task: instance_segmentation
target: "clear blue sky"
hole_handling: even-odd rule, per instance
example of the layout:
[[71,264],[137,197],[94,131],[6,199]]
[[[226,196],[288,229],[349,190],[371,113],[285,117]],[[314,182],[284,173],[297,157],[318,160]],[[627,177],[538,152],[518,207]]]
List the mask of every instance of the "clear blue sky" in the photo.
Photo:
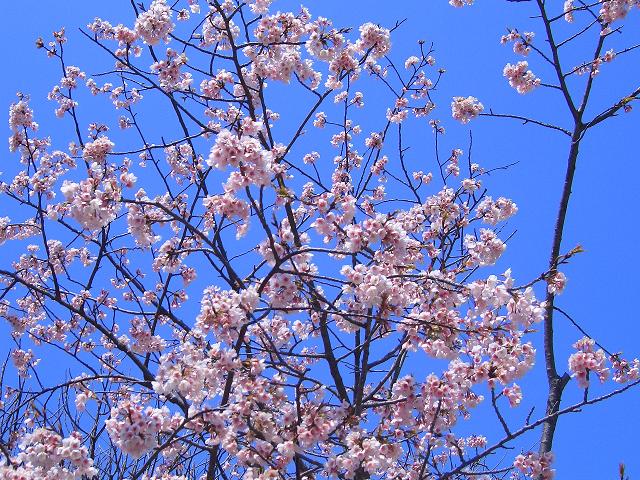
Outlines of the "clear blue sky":
[[[565,270],[569,280],[567,291],[558,299],[558,305],[578,319],[584,328],[611,351],[623,351],[627,357],[640,356],[637,278],[640,267],[639,255],[633,253],[640,232],[638,210],[638,180],[640,105],[630,114],[622,115],[588,134],[583,146],[563,244],[563,252],[580,243],[587,253],[577,256]],[[447,145],[467,149],[469,129],[450,120],[448,103],[453,95],[474,95],[495,112],[526,115],[570,127],[570,120],[557,93],[540,91],[522,97],[510,88],[502,76],[503,64],[519,60],[508,46],[500,46],[499,39],[508,26],[538,32],[537,44],[543,46],[542,32],[533,27],[529,17],[534,14],[532,2],[510,3],[503,0],[478,0],[475,7],[460,10],[451,8],[446,0],[410,0],[391,2],[372,0],[318,0],[305,3],[313,14],[334,18],[337,25],[346,26],[372,21],[388,26],[403,18],[408,20],[393,37],[392,57],[400,62],[415,52],[418,38],[434,44],[437,65],[448,70],[436,95],[441,108],[435,115],[445,121]],[[499,172],[488,182],[493,196],[509,196],[519,205],[519,214],[509,224],[518,231],[509,244],[502,267],[511,266],[517,279],[526,280],[545,270],[562,182],[569,140],[559,134],[531,126],[520,126],[516,121],[483,118],[473,122],[474,160],[489,168],[518,161],[508,172]],[[44,2],[46,1],[4,1],[0,6],[8,40],[4,74],[1,78],[1,102],[7,109],[18,90],[29,93],[42,132],[50,135],[59,149],[73,138],[59,134],[62,124],[53,116],[54,105],[46,100],[46,94],[61,77],[57,65],[35,49],[35,39],[65,25],[69,35],[69,63],[79,65],[90,74],[111,63],[76,31],[98,15],[115,23],[133,24],[130,4],[127,0]],[[615,479],[618,462],[625,461],[632,479],[640,479],[640,457],[637,450],[637,433],[640,429],[640,392],[633,392],[574,416],[561,418],[555,443],[557,479]],[[605,108],[637,86],[640,79],[640,56],[633,54],[603,67],[594,91],[594,105]],[[558,367],[565,367],[571,344],[582,335],[558,316]],[[415,155],[424,155],[426,171],[433,160],[431,139],[409,138]],[[640,43],[640,11],[634,10],[624,30],[628,44]],[[565,403],[579,399],[581,394],[574,382],[567,389]],[[16,159],[5,150],[0,170],[7,172]],[[538,60],[529,64],[541,76],[552,79]],[[517,414],[523,419],[531,404],[527,399]],[[527,396],[540,399],[544,393],[524,389]],[[565,65],[574,65],[586,57],[572,57]],[[542,384],[542,375],[525,385]],[[5,357],[7,344],[1,344],[0,356]],[[298,3],[283,1],[281,9]],[[584,53],[594,50],[590,43]],[[537,412],[544,408],[539,401]]]

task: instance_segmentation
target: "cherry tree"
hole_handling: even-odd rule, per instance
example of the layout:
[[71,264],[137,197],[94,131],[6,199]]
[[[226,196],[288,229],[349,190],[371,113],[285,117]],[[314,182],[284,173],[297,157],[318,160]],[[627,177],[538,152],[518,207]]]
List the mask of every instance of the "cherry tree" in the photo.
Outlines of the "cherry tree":
[[[160,480],[248,478],[433,479],[553,478],[553,441],[561,418],[630,390],[640,382],[640,361],[609,351],[555,303],[568,281],[562,268],[582,250],[562,243],[580,149],[586,134],[620,113],[632,118],[640,89],[616,92],[618,100],[601,108],[592,101],[600,70],[638,49],[623,29],[627,16],[637,15],[638,0],[530,1],[538,32],[509,29],[500,42],[512,46],[517,59],[504,64],[504,81],[524,96],[549,88],[574,122],[567,126],[520,114],[494,112],[486,101],[470,96],[440,97],[437,86],[447,80],[430,43],[418,42],[410,58],[394,58],[392,37],[403,24],[344,27],[305,8],[281,12],[272,0],[133,1],[129,18],[93,20],[80,32],[107,61],[96,75],[69,63],[64,28],[36,45],[60,67],[61,78],[49,93],[56,115],[72,129],[42,134],[28,95],[20,93],[9,109],[9,148],[19,163],[0,190],[8,216],[0,218],[0,242],[11,249],[0,265],[0,315],[9,324],[10,357],[2,376],[0,477],[10,479],[66,479],[99,478]],[[505,251],[518,208],[513,201],[484,187],[486,176],[505,166],[475,164],[469,145],[446,146],[445,125],[451,118],[461,123],[517,121],[566,138],[566,172],[547,264],[536,278],[517,278],[517,271],[495,269]],[[546,404],[515,414],[528,396],[522,379],[537,367],[546,373]],[[568,359],[555,353],[554,322],[564,315],[582,332]],[[435,144],[432,158],[416,158],[408,147],[426,140]],[[428,135],[412,139],[405,133],[409,124],[421,124]],[[584,391],[578,403],[562,402],[567,388]],[[50,355],[65,359],[65,372],[53,372]],[[605,393],[594,395],[588,390],[593,381],[607,383]],[[483,8],[469,0],[451,0],[452,7]],[[367,104],[382,99],[387,107],[382,116]],[[569,67],[566,57],[582,59]]]

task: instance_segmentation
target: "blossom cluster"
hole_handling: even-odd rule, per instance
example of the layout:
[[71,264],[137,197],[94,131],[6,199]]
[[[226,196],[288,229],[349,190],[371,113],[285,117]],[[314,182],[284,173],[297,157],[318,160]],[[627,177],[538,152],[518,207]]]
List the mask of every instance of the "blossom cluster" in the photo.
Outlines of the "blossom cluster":
[[0,478],[11,480],[79,480],[85,478],[90,478],[98,474],[98,470],[93,465],[93,461],[89,456],[87,447],[82,444],[84,440],[81,434],[75,431],[67,437],[63,438],[53,431],[40,427],[24,435],[19,444],[20,453],[13,460],[20,466],[0,465]]
[[9,126],[13,132],[16,132],[23,128],[27,128],[33,130],[37,130],[38,126],[33,117],[33,110],[28,105],[28,103],[24,98],[16,103],[12,104],[9,109]]
[[162,428],[169,420],[169,410],[165,407],[160,409],[151,407],[144,408],[143,405],[133,400],[123,400],[112,408],[110,418],[105,421],[106,429],[112,441],[125,453],[135,458],[139,458],[158,444],[158,434]]
[[184,53],[178,54],[175,50],[168,48],[166,53],[167,59],[156,62],[151,65],[151,70],[158,75],[158,80],[160,85],[165,91],[170,92],[184,90],[188,90],[193,81],[191,73],[187,72],[181,72],[179,68],[189,61]]
[[141,13],[138,17],[135,23],[135,33],[141,37],[148,45],[157,45],[161,40],[168,41],[170,32],[171,33],[175,25],[171,21],[172,15],[171,8],[167,5],[166,0],[153,0],[147,11]]
[[95,230],[104,227],[114,220],[119,209],[120,189],[115,180],[112,178],[100,183],[94,178],[88,178],[79,183],[66,181],[63,184],[61,190],[64,195],[67,202],[70,215],[85,228],[91,230]]
[[533,479],[551,480],[555,475],[555,471],[551,467],[554,458],[552,453],[547,452],[541,455],[531,452],[525,453],[527,454],[517,456],[514,462],[514,466],[527,477]]
[[18,93],[19,101],[10,105],[9,111],[9,126],[12,131],[12,135],[9,139],[9,148],[11,152],[18,150],[21,147],[26,147],[26,131],[30,130],[37,131],[38,125],[34,120],[33,111],[28,104],[28,99]]
[[600,0],[601,6],[599,13],[602,23],[609,24],[626,17],[630,10],[635,6],[640,8],[640,2],[637,0]]
[[511,42],[513,43],[513,49],[514,53],[526,56],[530,53],[531,49],[531,45],[533,41],[535,34],[532,32],[527,32],[521,33],[516,30],[510,30],[509,34],[501,36],[501,43],[504,44]]
[[490,225],[495,225],[506,220],[517,213],[518,209],[515,203],[511,200],[504,197],[499,197],[495,202],[491,196],[486,196],[478,205],[476,209],[476,215],[484,222]]
[[484,106],[474,97],[470,96],[468,97],[454,97],[451,105],[453,118],[464,124],[468,123],[472,119],[476,117],[484,110]]
[[607,359],[605,353],[602,349],[594,350],[595,340],[585,337],[578,341],[572,346],[578,351],[569,357],[569,369],[572,373],[572,377],[577,379],[578,385],[583,388],[589,387],[589,373],[592,372],[597,375],[602,383],[609,377],[609,370],[605,363]]
[[466,235],[464,239],[464,243],[469,252],[471,262],[482,266],[494,264],[506,249],[506,244],[499,239],[494,231],[487,229],[481,229],[479,233],[479,239],[471,235]]
[[247,136],[238,136],[227,130],[223,130],[218,135],[207,160],[207,164],[218,169],[224,169],[229,166],[240,168],[231,174],[225,186],[226,192],[234,192],[250,185],[266,186],[270,183],[276,169],[274,163],[273,154],[262,147],[257,139]]
[[16,349],[11,352],[11,359],[20,376],[24,377],[28,376],[27,370],[33,367],[37,364],[39,360],[35,358],[34,354],[31,350],[25,351],[21,349]]
[[520,94],[525,94],[530,92],[541,84],[541,80],[535,76],[535,74],[530,70],[528,70],[528,62],[524,61],[521,61],[514,65],[508,63],[504,68],[503,74],[508,80],[510,85]]

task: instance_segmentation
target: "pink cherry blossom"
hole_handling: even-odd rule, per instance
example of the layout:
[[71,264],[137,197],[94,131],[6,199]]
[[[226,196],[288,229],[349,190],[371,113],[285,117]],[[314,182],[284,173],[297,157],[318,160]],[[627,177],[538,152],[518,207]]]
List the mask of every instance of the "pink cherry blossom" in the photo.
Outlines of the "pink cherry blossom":
[[541,80],[534,75],[531,70],[528,70],[528,62],[524,61],[520,61],[515,66],[509,63],[505,66],[503,74],[508,79],[509,83],[518,93],[523,94],[528,93],[540,85]]
[[491,196],[486,196],[478,205],[476,209],[476,215],[489,225],[497,225],[498,223],[506,220],[517,213],[518,209],[515,203],[510,200],[500,196],[495,202]]
[[637,0],[599,0],[602,5],[599,14],[604,24],[609,24],[621,19],[625,18],[633,6],[638,6]]
[[26,433],[22,438],[19,445],[20,452],[16,460],[24,465],[16,468],[6,465],[0,466],[0,475],[4,478],[15,480],[25,479],[30,480],[42,479],[47,480],[77,480],[97,475],[98,471],[93,465],[93,461],[88,455],[88,447],[81,445],[84,439],[80,433],[72,432],[69,437],[63,438],[56,433],[45,428],[36,428],[30,433]]
[[466,247],[469,251],[471,262],[481,265],[493,265],[502,254],[506,248],[506,244],[503,243],[492,230],[482,229],[481,228],[479,238],[476,238],[470,235],[465,236],[464,242]]
[[470,96],[468,97],[454,97],[451,105],[453,118],[464,124],[468,123],[471,119],[475,118],[484,110],[484,106],[474,97]]
[[112,408],[110,417],[105,423],[108,434],[114,443],[125,453],[137,459],[159,444],[156,437],[169,417],[169,413],[166,408],[160,409],[149,407],[144,408],[141,404],[131,400],[124,400]]
[[580,387],[585,388],[589,386],[589,372],[592,372],[598,376],[602,383],[609,377],[609,370],[606,364],[606,355],[602,349],[594,350],[595,340],[585,337],[574,344],[573,347],[578,351],[569,357],[569,368],[572,373],[572,377],[576,378]]
[[140,14],[136,20],[135,25],[135,33],[141,37],[146,44],[153,45],[158,44],[161,40],[168,41],[170,33],[173,31],[174,25],[171,20],[172,14],[171,10],[165,0],[153,0],[148,9]]
[[541,455],[531,452],[529,452],[524,455],[518,455],[514,462],[514,466],[528,478],[535,479],[549,480],[555,477],[555,471],[551,467],[554,458],[552,453],[548,452]]

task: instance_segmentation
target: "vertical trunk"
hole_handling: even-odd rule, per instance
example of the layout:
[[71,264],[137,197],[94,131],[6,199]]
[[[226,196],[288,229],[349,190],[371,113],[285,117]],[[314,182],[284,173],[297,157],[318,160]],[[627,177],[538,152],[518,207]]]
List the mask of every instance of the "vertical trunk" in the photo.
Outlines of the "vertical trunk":
[[[563,391],[570,378],[568,374],[558,375],[556,367],[554,347],[554,328],[553,324],[555,295],[547,292],[546,301],[546,317],[544,323],[544,353],[548,385],[548,392],[546,412],[547,416],[556,414],[559,409]],[[549,269],[552,274],[556,271],[558,259],[560,252],[567,212],[573,184],[580,142],[585,129],[578,123],[574,129],[568,159],[564,185],[557,216],[549,262]],[[544,423],[541,437],[539,453],[542,454],[551,451],[555,430],[557,425],[558,417],[554,416]]]

